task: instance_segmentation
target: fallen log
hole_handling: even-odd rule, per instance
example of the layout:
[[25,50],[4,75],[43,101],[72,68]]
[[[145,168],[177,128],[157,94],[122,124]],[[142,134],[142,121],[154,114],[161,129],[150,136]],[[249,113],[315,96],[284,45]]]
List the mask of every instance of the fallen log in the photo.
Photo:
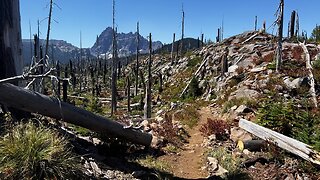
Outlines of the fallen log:
[[308,71],[309,81],[310,87],[309,91],[311,96],[312,96],[312,100],[314,104],[314,107],[318,108],[317,101],[315,87],[315,82],[312,70],[313,70],[311,63],[311,60],[309,52],[305,44],[303,43],[299,43],[299,44],[302,48],[305,54],[306,64],[306,68]]
[[315,164],[320,165],[320,153],[312,149],[312,147],[306,144],[294,139],[281,134],[251,122],[244,119],[240,119],[239,123],[239,127],[260,138],[274,144],[279,147],[290,152],[302,158]]
[[[199,72],[200,72],[201,68],[205,65],[208,60],[207,55],[203,60],[201,64],[197,70],[194,74],[194,77],[197,77]],[[180,97],[182,97],[184,95],[188,88],[191,83],[192,79],[190,79],[188,83],[184,89],[183,90],[181,94],[180,93]]]
[[50,117],[83,127],[91,130],[96,132],[108,134],[109,136],[121,138],[132,142],[138,144],[146,146],[150,145],[152,140],[152,136],[153,135],[132,129],[125,129],[123,125],[111,120],[74,106],[60,101],[56,98],[51,97],[35,92],[18,87],[7,83],[3,83],[5,84],[0,84],[0,103],[5,105],[11,107],[29,112],[38,113],[42,115]]

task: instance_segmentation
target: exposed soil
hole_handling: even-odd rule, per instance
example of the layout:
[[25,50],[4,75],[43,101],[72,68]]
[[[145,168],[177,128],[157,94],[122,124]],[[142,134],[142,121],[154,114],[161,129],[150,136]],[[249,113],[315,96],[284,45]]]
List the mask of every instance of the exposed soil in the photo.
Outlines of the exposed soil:
[[204,138],[199,130],[201,126],[206,123],[208,118],[213,116],[211,112],[209,107],[206,107],[199,110],[200,116],[199,122],[198,122],[197,126],[187,130],[190,137],[187,144],[184,145],[182,149],[178,154],[172,155],[166,155],[161,157],[160,159],[167,162],[172,168],[172,172],[174,176],[182,178],[191,179],[206,178],[208,177],[208,173],[205,167],[206,161],[204,154],[206,149],[201,145]]

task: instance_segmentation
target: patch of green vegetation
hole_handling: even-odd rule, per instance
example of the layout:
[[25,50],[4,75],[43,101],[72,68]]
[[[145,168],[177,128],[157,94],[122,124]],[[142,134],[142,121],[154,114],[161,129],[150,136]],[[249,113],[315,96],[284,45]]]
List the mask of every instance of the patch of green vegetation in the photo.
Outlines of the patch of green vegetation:
[[126,87],[126,79],[125,78],[121,78],[117,80],[117,85],[119,89],[125,89]]
[[187,51],[184,55],[185,57],[190,58],[191,58],[191,57],[193,54],[193,52],[191,51]]
[[229,112],[228,111],[231,107],[236,106],[245,105],[250,108],[255,109],[259,107],[258,102],[259,101],[255,100],[247,98],[234,98],[230,100],[225,102],[223,106],[223,113]]
[[145,157],[140,159],[137,159],[136,162],[145,167],[151,168],[156,170],[161,171],[170,172],[171,167],[170,169],[169,163],[168,165],[167,162],[166,162],[159,160],[152,156],[149,155]]
[[233,157],[231,152],[229,152],[226,148],[222,147],[217,147],[219,148],[214,149],[208,153],[209,158],[210,157],[213,157],[217,159],[219,164],[220,165],[227,170],[228,170],[228,172],[224,178],[225,179],[247,179],[245,180],[250,179],[250,176],[241,171],[240,165],[241,163],[241,159],[236,157]]
[[92,134],[92,133],[93,132],[88,129],[84,128],[80,126],[72,125],[70,123],[70,125],[76,133],[80,134],[82,136],[88,136]]
[[178,154],[176,153],[180,152],[181,149],[177,146],[170,144],[167,145],[167,146],[163,148],[165,152],[170,153]]
[[101,104],[98,99],[98,98],[97,98],[94,97],[90,99],[89,102],[86,107],[86,110],[96,113],[101,114],[103,113],[103,110]]
[[192,77],[189,87],[188,93],[187,93],[186,97],[188,98],[195,99],[201,95],[202,95],[202,92],[200,88],[199,87],[199,83],[197,79],[198,78]]
[[192,68],[196,67],[197,65],[201,63],[202,60],[201,57],[197,56],[193,56],[195,57],[189,59],[188,62],[187,67]]
[[187,105],[189,106],[185,106],[181,111],[175,113],[174,116],[174,120],[182,122],[183,124],[189,126],[187,127],[192,128],[197,125],[197,124],[199,120],[200,115],[195,106]]
[[317,84],[320,84],[320,59],[316,59],[318,60],[314,61],[313,66],[313,72],[314,78]]
[[285,135],[292,137],[309,145],[313,146],[315,150],[320,150],[320,129],[319,131],[320,123],[320,113],[317,109],[309,110],[308,102],[297,102],[303,104],[305,108],[295,106],[293,102],[286,102],[280,99],[276,101],[274,100],[266,100],[262,103],[262,107],[258,111],[257,118],[260,124],[266,127],[274,130]]
[[222,106],[225,102],[227,102],[229,97],[233,91],[234,92],[237,88],[235,87],[230,88],[229,86],[229,88],[225,90],[222,92],[221,91],[222,96],[221,94],[218,99],[216,101],[217,104]]
[[131,102],[132,104],[137,103],[141,101],[141,98],[142,94],[138,94],[138,95],[133,97],[131,100]]
[[67,142],[64,138],[59,136],[56,132],[41,125],[36,125],[30,122],[25,124],[18,124],[13,128],[8,131],[6,135],[0,138],[0,178],[3,179],[71,179],[75,178],[81,174],[80,167],[72,154]]
[[267,69],[274,70],[276,70],[276,63],[274,62],[272,62],[267,65]]

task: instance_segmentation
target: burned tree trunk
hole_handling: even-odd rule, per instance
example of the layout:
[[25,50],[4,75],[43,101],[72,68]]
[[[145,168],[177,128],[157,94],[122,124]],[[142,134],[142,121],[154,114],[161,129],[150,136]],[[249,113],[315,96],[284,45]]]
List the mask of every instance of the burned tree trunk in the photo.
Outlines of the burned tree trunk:
[[21,36],[20,17],[19,0],[1,0],[0,3],[0,65],[1,63],[0,70],[0,79],[14,76],[18,74],[22,74],[23,63],[22,58],[22,45]]
[[127,76],[127,108],[128,112],[131,112],[130,106],[131,96],[130,87],[131,85],[130,80],[130,76]]
[[67,102],[68,100],[67,95],[68,81],[69,80],[66,80],[68,77],[68,68],[66,65],[65,69],[65,73],[64,74],[65,78],[66,79],[62,81],[63,85],[62,83],[63,87],[63,102]]
[[228,61],[227,57],[228,55],[228,49],[226,48],[224,53],[222,57],[221,64],[221,75],[224,76],[227,71],[228,73]]
[[294,38],[295,36],[295,25],[296,11],[293,11],[291,15],[290,26],[290,38]]
[[111,89],[112,93],[111,102],[111,115],[112,115],[116,112],[117,106],[117,63],[118,65],[117,60],[118,62],[117,55],[116,35],[115,24],[115,0],[113,0],[113,31],[112,48],[112,76]]
[[61,84],[60,80],[61,74],[59,62],[59,60],[56,65],[56,75],[58,80],[57,87],[57,95],[60,99],[61,89]]
[[48,26],[47,33],[46,42],[45,57],[45,61],[46,65],[48,63],[47,60],[48,60],[47,58],[48,54],[49,42],[50,32],[51,24],[52,12],[53,4],[53,0],[50,0],[49,14],[48,19]]
[[174,59],[174,52],[173,54],[174,50],[175,37],[175,33],[173,33],[173,40],[171,50],[171,65],[173,65],[175,60]]
[[185,45],[183,44],[184,38],[184,28],[185,20],[184,22],[185,18],[185,14],[183,6],[182,7],[182,28],[181,26],[182,29],[181,40],[180,44],[181,42],[180,49],[181,47],[180,54],[182,58],[184,49],[183,47]]
[[204,43],[204,34],[202,32],[201,39],[201,49],[203,47]]
[[163,77],[161,72],[160,71],[158,75],[159,79],[159,93],[161,94],[163,91]]
[[140,42],[139,27],[139,22],[137,22],[137,35],[136,39],[137,43],[136,56],[136,64],[135,79],[135,96],[137,96],[138,92],[139,76],[138,78],[139,72],[139,46]]
[[217,33],[218,33],[216,38],[216,42],[219,43],[220,41],[220,36],[221,38],[220,32],[221,34],[220,29],[219,27]]
[[144,107],[144,118],[146,119],[151,118],[151,82],[152,77],[151,73],[152,57],[152,43],[151,32],[149,35],[149,52],[148,69],[148,78],[146,90],[145,104]]
[[259,17],[255,16],[255,31],[257,31],[257,24],[258,18]]
[[284,0],[280,0],[280,3],[278,11],[279,11],[279,14],[277,22],[279,27],[278,30],[278,45],[277,49],[276,64],[276,71],[278,72],[280,70],[282,61],[282,47],[283,31],[283,24],[284,8]]
[[0,102],[10,107],[16,108],[30,112],[34,112],[50,117],[70,123],[84,127],[93,131],[108,134],[109,136],[122,138],[123,139],[128,140],[134,143],[143,145],[147,146],[151,145],[152,135],[147,133],[143,133],[135,130],[131,128],[126,128],[122,125],[114,121],[108,119],[101,116],[96,115],[90,112],[66,103],[62,102],[55,98],[46,96],[41,94],[37,93],[9,84],[0,84]]

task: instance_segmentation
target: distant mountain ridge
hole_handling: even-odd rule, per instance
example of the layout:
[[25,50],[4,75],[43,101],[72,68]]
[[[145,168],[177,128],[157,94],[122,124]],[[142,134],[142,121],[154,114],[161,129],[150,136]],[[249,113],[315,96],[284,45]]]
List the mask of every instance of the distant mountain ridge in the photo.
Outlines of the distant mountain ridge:
[[[108,27],[99,35],[95,43],[91,49],[91,53],[95,55],[107,54],[107,56],[111,57],[112,51],[112,39],[113,31],[111,27]],[[134,54],[136,53],[137,43],[136,41],[137,33],[134,33],[130,32],[128,33],[117,33],[117,44],[119,52],[118,53],[119,56],[122,57]],[[140,53],[144,53],[148,52],[149,48],[149,41],[145,38],[143,36],[139,35],[140,39],[140,43],[139,48]],[[162,47],[163,44],[159,41],[154,41],[156,42],[152,42],[152,46],[153,50],[156,50]]]
[[[53,57],[55,60],[59,60],[59,62],[64,63],[69,62],[69,60],[74,60],[80,58],[80,48],[69,43],[63,40],[53,40],[55,39],[49,41],[50,46],[48,52],[51,59],[52,57],[52,48],[53,50]],[[112,50],[112,28],[108,27],[98,36],[97,40],[91,48],[82,48],[82,55],[91,58],[96,57],[99,55],[107,55],[107,58],[111,58]],[[136,53],[136,33],[128,32],[130,33],[117,33],[118,53],[119,57],[123,57],[132,55]],[[29,39],[22,39],[23,48],[23,52],[24,64],[29,64],[32,58],[33,52],[31,54],[31,46],[33,46]],[[149,43],[147,39],[140,35],[140,44],[139,48],[140,53],[147,53],[149,49]],[[162,47],[163,45],[160,41],[152,42],[153,50],[156,50]],[[40,38],[40,45],[45,46],[45,40]]]
[[[77,47],[63,40],[50,40],[49,42],[50,46],[48,50],[48,54],[51,59],[52,57],[55,61],[59,60],[59,62],[64,63],[69,62],[69,60],[79,59],[80,55],[80,48]],[[22,40],[23,50],[23,54],[24,64],[29,64],[31,61],[33,54],[33,52],[31,54],[31,45],[33,50],[33,42],[30,42],[30,39],[24,39]],[[83,56],[92,58],[93,57],[90,52],[90,48],[82,48],[82,52]],[[45,41],[44,39],[40,39],[40,44],[43,48],[43,54],[44,52],[45,45]],[[53,54],[52,52],[53,49]]]

